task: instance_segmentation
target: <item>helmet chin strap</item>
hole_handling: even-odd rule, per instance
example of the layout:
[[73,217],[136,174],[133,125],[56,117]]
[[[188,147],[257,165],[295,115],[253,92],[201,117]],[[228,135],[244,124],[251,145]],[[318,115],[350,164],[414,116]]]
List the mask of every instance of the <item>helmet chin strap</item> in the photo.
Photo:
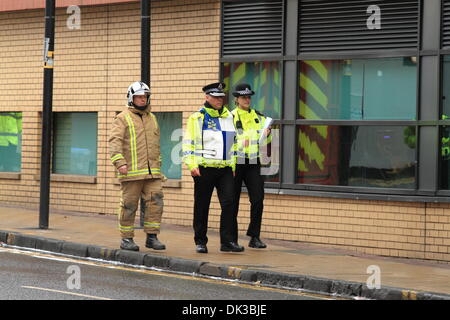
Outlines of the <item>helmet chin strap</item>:
[[133,102],[133,107],[138,110],[143,111],[148,108],[148,104],[147,104],[144,106],[136,106]]

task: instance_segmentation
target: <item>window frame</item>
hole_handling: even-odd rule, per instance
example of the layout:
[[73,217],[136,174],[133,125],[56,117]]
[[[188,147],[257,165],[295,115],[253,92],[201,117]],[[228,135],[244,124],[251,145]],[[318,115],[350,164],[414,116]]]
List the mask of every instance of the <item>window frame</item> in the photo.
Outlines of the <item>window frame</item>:
[[[80,180],[80,182],[89,183],[96,183],[96,179],[98,174],[99,152],[99,137],[98,133],[99,129],[99,112],[95,111],[62,111],[58,112],[52,112],[52,137],[51,141],[52,145],[51,152],[51,170],[50,175],[57,181],[65,181],[65,177],[78,177],[85,178]],[[55,168],[54,168],[56,160],[55,153],[55,149],[56,129],[56,120],[57,114],[70,114],[79,113],[86,113],[95,114],[97,127],[95,136],[96,140],[96,146],[95,150],[96,154],[96,159],[95,174],[86,174],[68,173],[64,173],[54,172]],[[58,176],[63,177],[58,180]]]
[[[450,190],[440,190],[440,164],[437,153],[440,149],[440,127],[444,125],[450,126],[450,120],[441,120],[442,64],[442,55],[450,55],[450,48],[443,48],[442,41],[443,26],[442,22],[444,1],[425,6],[423,1],[418,0],[419,11],[417,37],[417,49],[395,49],[364,51],[332,51],[316,53],[303,53],[299,51],[299,1],[285,0],[283,4],[283,54],[278,56],[268,55],[245,55],[224,57],[222,54],[223,36],[220,43],[220,79],[223,79],[222,63],[229,62],[282,61],[282,77],[281,118],[275,122],[280,126],[281,141],[280,146],[280,184],[265,183],[266,189],[269,193],[341,198],[397,201],[434,202],[450,202]],[[416,186],[414,190],[406,189],[308,185],[295,183],[297,162],[298,147],[296,131],[298,125],[320,125],[318,124],[341,125],[392,125],[415,126],[417,138],[416,153]],[[417,56],[416,109],[416,120],[309,120],[296,118],[299,97],[298,66],[300,60],[361,59],[406,57]],[[221,0],[221,33],[223,28],[223,0]],[[288,108],[294,102],[295,110]],[[291,85],[295,82],[295,90]],[[294,142],[296,148],[291,148]],[[438,15],[442,19],[435,19]],[[435,90],[435,86],[440,90]]]
[[[152,111],[156,118],[158,120],[157,114],[179,114],[180,118],[180,120],[179,127],[174,130],[181,129],[182,131],[183,113],[184,112],[178,111]],[[182,166],[182,162],[181,160],[179,165],[180,169],[180,173],[179,171],[180,178],[170,178],[166,176],[168,181],[172,181],[175,183],[167,183],[167,185],[171,185],[175,186],[177,184],[174,182],[179,181],[181,181],[183,176],[182,171],[183,171]],[[163,163],[162,155],[162,151],[161,154],[161,171],[164,175],[164,172],[162,172],[162,161]],[[181,144],[183,135],[181,135],[181,140],[174,145]],[[161,131],[161,123],[158,121],[158,125]]]
[[[446,56],[450,57],[450,49],[444,49],[439,52],[440,68],[441,71],[439,85],[440,83],[439,92],[439,119],[437,123],[439,134],[439,147],[438,151],[440,151],[441,141],[440,143],[442,137],[441,133],[444,126],[450,126],[450,119],[446,120],[441,119],[443,112],[444,106],[442,96],[443,98],[444,84],[444,59]],[[438,180],[438,187],[437,196],[445,196],[450,197],[450,189],[442,189],[442,175],[440,174],[442,171],[442,163],[439,158],[438,165],[438,173],[439,171]]]

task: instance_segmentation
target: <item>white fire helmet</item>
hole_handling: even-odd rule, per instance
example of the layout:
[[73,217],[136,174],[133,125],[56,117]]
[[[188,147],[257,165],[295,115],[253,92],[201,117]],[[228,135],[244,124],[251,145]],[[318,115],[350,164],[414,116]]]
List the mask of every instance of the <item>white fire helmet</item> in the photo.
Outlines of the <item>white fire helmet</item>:
[[150,101],[150,90],[148,86],[143,82],[139,81],[137,81],[133,83],[128,87],[127,97],[128,101],[128,106],[134,106],[133,99],[134,95],[143,95],[147,94],[147,100],[146,105],[148,105]]

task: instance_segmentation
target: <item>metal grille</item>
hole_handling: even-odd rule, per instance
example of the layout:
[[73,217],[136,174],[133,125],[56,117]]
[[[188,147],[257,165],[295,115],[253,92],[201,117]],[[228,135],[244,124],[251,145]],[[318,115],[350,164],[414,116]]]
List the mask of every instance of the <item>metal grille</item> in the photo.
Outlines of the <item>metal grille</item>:
[[[408,49],[417,49],[418,43],[419,0],[392,0],[388,1],[374,0],[300,0],[299,13],[299,53],[347,51],[361,50]],[[376,5],[380,10],[380,29],[369,29],[368,20],[375,11],[366,12],[371,5]]]
[[442,17],[442,44],[443,48],[450,48],[450,0],[443,0]]
[[272,55],[277,54],[281,55],[283,51],[283,1],[279,0],[270,1],[223,1],[223,39],[222,56],[245,55]]

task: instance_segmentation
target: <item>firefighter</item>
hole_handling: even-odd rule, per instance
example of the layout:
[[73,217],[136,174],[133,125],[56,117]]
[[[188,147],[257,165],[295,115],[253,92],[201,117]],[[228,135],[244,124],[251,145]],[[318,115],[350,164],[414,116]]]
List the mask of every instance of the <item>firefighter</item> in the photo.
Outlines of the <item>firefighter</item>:
[[216,188],[221,207],[220,228],[220,250],[226,252],[239,252],[244,251],[244,247],[240,246],[234,239],[233,228],[235,224],[233,210],[234,185],[233,178],[236,163],[235,148],[235,131],[232,114],[224,105],[224,94],[225,83],[218,82],[207,85],[202,89],[205,94],[205,102],[203,107],[188,118],[183,144],[183,160],[190,171],[194,181],[194,215],[193,219],[194,237],[197,253],[207,253],[207,235],[209,208],[214,187]]
[[144,231],[147,235],[145,246],[157,250],[165,250],[165,245],[158,240],[157,236],[160,232],[160,227],[163,209],[163,199],[160,150],[160,130],[155,115],[151,113],[149,105],[150,95],[149,87],[144,82],[134,82],[129,86],[127,94],[128,102],[128,108],[117,115],[113,122],[111,134],[109,138],[109,142],[111,161],[117,170],[121,188],[121,195],[119,213],[119,229],[122,240],[119,248],[126,250],[138,251],[139,248],[134,241],[134,222],[139,200],[142,194],[144,206]]
[[[266,145],[270,140],[270,126],[264,130],[263,136],[263,140],[260,140],[261,133],[266,119],[263,114],[251,108],[251,96],[255,94],[250,85],[245,83],[237,85],[233,94],[235,98],[235,103],[237,107],[232,111],[237,132],[237,159],[236,172],[234,180],[235,198],[234,214],[237,220],[242,183],[243,181],[247,188],[251,206],[250,221],[246,235],[250,237],[249,247],[256,248],[267,248],[266,244],[260,240],[260,234],[263,211],[264,189],[264,181],[261,175],[260,148],[260,141]],[[235,234],[237,238],[237,222],[235,228]]]

